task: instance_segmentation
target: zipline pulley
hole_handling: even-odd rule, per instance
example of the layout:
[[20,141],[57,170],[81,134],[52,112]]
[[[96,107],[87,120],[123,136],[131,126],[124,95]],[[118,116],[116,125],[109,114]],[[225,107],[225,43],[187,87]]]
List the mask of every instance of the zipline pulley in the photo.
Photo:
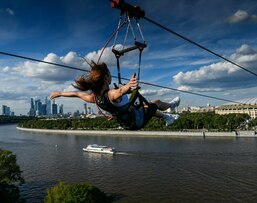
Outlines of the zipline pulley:
[[114,8],[120,9],[122,14],[124,13],[128,13],[131,18],[133,17],[137,19],[139,19],[145,17],[145,12],[138,6],[133,6],[127,3],[123,0],[110,0],[111,2],[111,7]]

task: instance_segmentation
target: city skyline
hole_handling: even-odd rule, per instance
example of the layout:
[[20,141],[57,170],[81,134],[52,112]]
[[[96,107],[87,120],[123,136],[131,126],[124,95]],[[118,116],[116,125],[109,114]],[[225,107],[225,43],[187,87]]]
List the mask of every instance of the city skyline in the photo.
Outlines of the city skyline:
[[73,111],[65,111],[64,105],[60,103],[56,103],[56,99],[51,100],[46,97],[42,100],[44,100],[44,102],[42,102],[41,99],[35,98],[30,98],[30,99],[27,104],[29,105],[29,108],[27,109],[27,113],[23,114],[16,114],[15,111],[15,106],[13,109],[5,104],[1,105],[2,109],[1,110],[1,115],[12,116],[45,116],[60,115],[71,114],[69,115],[76,114],[86,114],[84,115],[90,114],[94,114],[94,108],[93,108],[86,103],[82,103],[84,104],[80,106],[82,107]]
[[50,116],[57,115],[62,116],[66,114],[86,114],[84,115],[90,114],[94,112],[91,107],[87,107],[89,106],[85,103],[81,107],[81,109],[78,109],[73,112],[65,112],[64,107],[64,105],[60,103],[56,103],[56,99],[51,100],[46,97],[45,96],[44,103],[39,99],[30,98],[30,108],[27,114],[27,115],[32,116]]

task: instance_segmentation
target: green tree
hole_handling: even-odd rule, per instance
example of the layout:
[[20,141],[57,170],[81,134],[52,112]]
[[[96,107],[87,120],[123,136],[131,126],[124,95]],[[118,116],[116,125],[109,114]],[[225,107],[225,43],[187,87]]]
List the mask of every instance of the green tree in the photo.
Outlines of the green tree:
[[12,154],[12,152],[7,150],[4,150],[0,148],[0,202],[3,203],[10,203],[23,202],[25,201],[20,198],[19,190],[18,186],[24,183],[24,180],[20,173],[22,173],[19,166],[16,162],[16,155]]
[[71,185],[68,184],[64,182],[60,182],[58,185],[48,190],[47,195],[45,199],[45,203],[107,203],[111,202],[104,192],[101,191],[97,188],[88,183],[75,184]]

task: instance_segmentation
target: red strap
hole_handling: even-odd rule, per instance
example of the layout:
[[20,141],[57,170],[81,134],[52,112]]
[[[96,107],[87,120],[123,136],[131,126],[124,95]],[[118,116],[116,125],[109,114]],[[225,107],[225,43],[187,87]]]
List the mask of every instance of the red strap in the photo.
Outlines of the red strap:
[[111,6],[112,8],[116,8],[119,7],[120,3],[121,5],[121,1],[123,2],[125,1],[120,0],[111,0]]
[[112,39],[115,35],[120,29],[122,27],[126,24],[126,20],[123,21],[123,22],[112,34],[103,47],[100,54],[98,59],[97,64],[99,64],[99,62],[103,53],[105,49],[108,45]]

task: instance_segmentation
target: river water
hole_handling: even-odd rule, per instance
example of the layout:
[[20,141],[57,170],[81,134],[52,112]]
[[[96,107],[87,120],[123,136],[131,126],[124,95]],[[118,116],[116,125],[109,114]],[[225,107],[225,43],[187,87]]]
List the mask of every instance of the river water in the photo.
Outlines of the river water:
[[[26,182],[21,188],[22,196],[30,203],[43,202],[47,189],[55,185],[61,180],[71,183],[89,182],[109,195],[114,195],[117,203],[190,203],[195,202],[200,203],[245,202],[257,203],[257,138],[202,138],[198,137],[178,138],[142,138],[119,136],[85,136],[39,133],[26,132],[16,130],[16,125],[2,125],[0,129],[0,147],[12,151],[16,156]],[[113,146],[120,152],[114,156],[82,152],[82,148],[92,143]]]

